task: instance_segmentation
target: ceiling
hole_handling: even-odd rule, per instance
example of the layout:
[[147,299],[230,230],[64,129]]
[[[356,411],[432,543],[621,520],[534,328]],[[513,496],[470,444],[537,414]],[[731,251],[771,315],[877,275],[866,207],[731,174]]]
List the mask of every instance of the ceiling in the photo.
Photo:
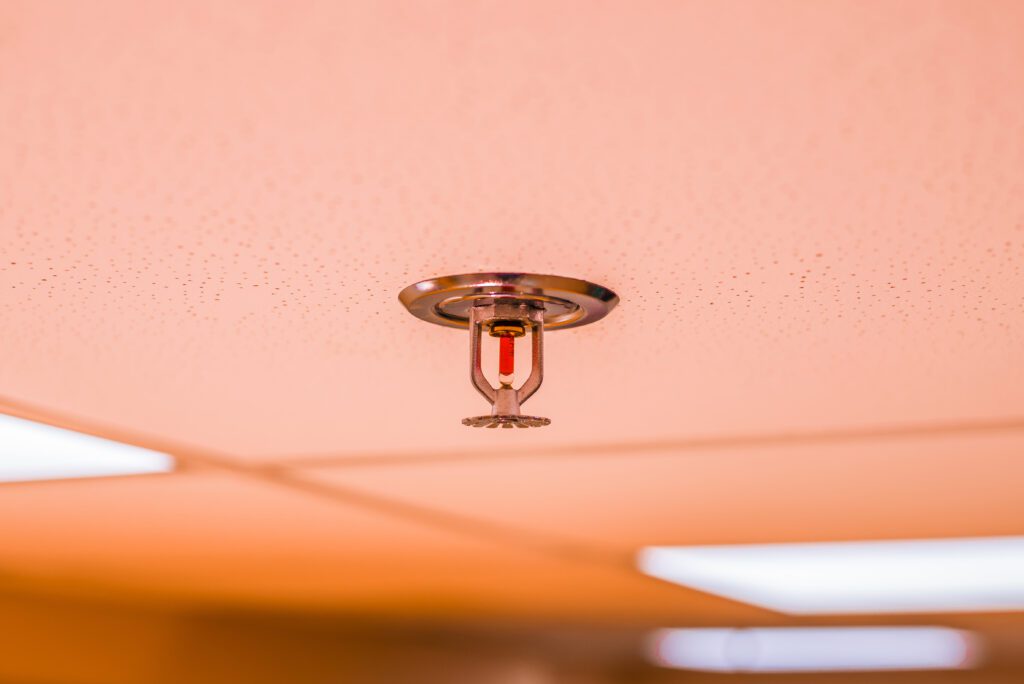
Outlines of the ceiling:
[[[0,499],[0,569],[9,584],[192,602],[397,615],[455,616],[646,625],[765,623],[782,617],[638,576],[631,557],[642,545],[1021,534],[1024,428],[1024,4],[959,2],[469,3],[6,3],[0,11],[0,349],[2,411],[171,452],[183,467],[167,476],[4,485]],[[548,335],[545,384],[527,408],[554,421],[543,430],[477,431],[458,423],[487,409],[467,380],[467,335],[416,321],[396,300],[401,288],[425,277],[485,270],[553,273],[593,280],[619,293],[621,305],[598,325]]]

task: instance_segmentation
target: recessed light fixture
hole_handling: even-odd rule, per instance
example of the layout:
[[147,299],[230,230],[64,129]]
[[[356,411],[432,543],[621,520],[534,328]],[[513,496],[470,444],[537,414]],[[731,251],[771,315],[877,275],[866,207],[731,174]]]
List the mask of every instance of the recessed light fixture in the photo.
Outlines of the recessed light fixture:
[[979,641],[973,633],[942,627],[886,627],[792,627],[743,629],[701,628],[659,630],[651,639],[649,656],[654,663],[665,667],[714,672],[757,672],[761,673],[967,669],[977,664],[980,659]]
[[[598,321],[610,312],[619,301],[615,292],[586,281],[558,276],[517,273],[476,273],[433,278],[412,284],[401,291],[398,298],[413,315],[423,320],[444,326],[470,329],[470,373],[472,384],[492,406],[491,414],[463,419],[463,424],[474,427],[530,428],[550,425],[549,418],[521,415],[520,408],[539,388],[543,380],[543,331],[577,327]],[[481,338],[484,331],[499,341],[498,388],[493,387],[483,374],[481,356]],[[524,336],[528,330],[531,334],[532,362],[529,376],[518,389],[513,387],[515,370],[515,338]]]
[[956,539],[673,547],[648,547],[639,554],[638,565],[644,573],[664,580],[750,604],[790,614],[845,614],[1012,611],[1024,610],[1024,536]]
[[0,482],[15,482],[169,472],[174,469],[174,460],[166,454],[41,423],[0,414]]

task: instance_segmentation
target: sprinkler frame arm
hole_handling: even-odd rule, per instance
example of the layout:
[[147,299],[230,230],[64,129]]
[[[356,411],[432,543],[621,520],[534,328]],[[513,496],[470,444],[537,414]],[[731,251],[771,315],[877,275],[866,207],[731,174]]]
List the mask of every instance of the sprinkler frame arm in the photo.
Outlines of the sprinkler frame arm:
[[[473,385],[492,406],[492,415],[519,415],[519,409],[540,387],[543,381],[543,343],[544,309],[530,303],[514,299],[506,300],[499,299],[491,303],[474,305],[469,312],[470,342],[470,378]],[[495,320],[518,320],[531,329],[531,373],[519,389],[508,387],[493,388],[487,380],[482,369],[482,334],[485,327]]]

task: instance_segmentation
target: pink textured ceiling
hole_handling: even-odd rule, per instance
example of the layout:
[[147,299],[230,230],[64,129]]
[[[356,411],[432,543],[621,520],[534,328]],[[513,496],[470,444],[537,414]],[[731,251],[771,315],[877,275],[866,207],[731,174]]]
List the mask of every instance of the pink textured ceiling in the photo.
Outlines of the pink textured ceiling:
[[[6,3],[0,17],[0,410],[175,452],[183,471],[162,477],[4,485],[0,505],[0,590],[36,588],[203,603],[416,615],[665,625],[777,623],[787,618],[644,578],[631,557],[641,545],[1020,534],[1024,409],[1024,5],[1017,2],[778,2],[583,3],[175,2]],[[468,382],[466,334],[420,323],[396,301],[403,286],[429,276],[492,269],[554,273],[591,279],[618,291],[623,303],[596,326],[550,334],[546,382],[526,409],[554,420],[541,431],[473,431],[458,422],[487,408]]]
[[[1012,417],[1024,411],[1024,14],[1020,3],[775,2],[771,3],[54,3],[9,3],[0,14],[0,311],[0,395],[102,424],[255,458],[582,444],[669,440],[681,437]],[[589,278],[617,290],[623,304],[598,326],[550,335],[547,380],[529,410],[553,418],[552,427],[513,435],[473,432],[458,422],[487,408],[467,383],[465,336],[413,320],[395,300],[402,286],[426,276],[488,269],[546,272]]]

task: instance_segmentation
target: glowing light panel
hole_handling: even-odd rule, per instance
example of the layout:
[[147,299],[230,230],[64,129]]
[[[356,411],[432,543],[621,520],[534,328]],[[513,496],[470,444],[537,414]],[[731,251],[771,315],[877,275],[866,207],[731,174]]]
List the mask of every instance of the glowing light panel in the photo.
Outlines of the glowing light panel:
[[666,667],[717,672],[802,672],[965,669],[978,663],[980,651],[977,638],[971,633],[943,627],[823,627],[819,628],[692,629],[660,630],[651,640],[650,656],[653,662]]
[[959,539],[676,547],[650,547],[640,552],[639,569],[651,576],[739,601],[790,614],[843,614],[1010,611],[1024,610],[1024,537],[963,538]]
[[0,414],[0,482],[14,482],[167,472],[173,470],[174,462],[169,455],[147,449],[10,416]]

